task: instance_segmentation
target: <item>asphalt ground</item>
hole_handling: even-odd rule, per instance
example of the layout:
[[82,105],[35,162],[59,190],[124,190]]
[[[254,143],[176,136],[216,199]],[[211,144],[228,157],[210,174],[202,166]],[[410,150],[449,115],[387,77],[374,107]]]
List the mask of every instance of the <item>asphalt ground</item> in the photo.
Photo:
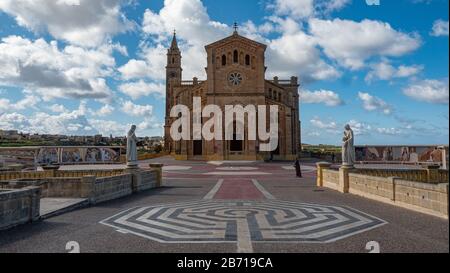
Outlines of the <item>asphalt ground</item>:
[[[371,241],[376,241],[380,247],[380,252],[422,253],[435,252],[449,253],[449,224],[447,220],[349,194],[343,194],[329,189],[315,187],[315,172],[313,163],[302,165],[304,178],[297,178],[291,162],[272,163],[256,162],[223,162],[175,161],[169,158],[151,160],[164,163],[166,167],[163,175],[164,187],[70,212],[34,223],[22,225],[9,230],[0,232],[0,253],[42,253],[67,252],[66,244],[71,241],[78,242],[81,252],[95,252],[108,253],[112,252],[153,253],[236,253],[236,242],[217,243],[201,242],[190,243],[160,242],[130,233],[125,233],[112,227],[99,223],[107,218],[131,208],[201,200],[212,191],[220,180],[225,181],[213,199],[230,198],[235,191],[238,200],[263,198],[248,181],[256,180],[263,189],[277,200],[332,206],[346,207],[360,211],[383,220],[386,224],[333,242],[325,243],[275,242],[251,242],[252,252],[283,253],[353,253],[368,252],[365,245]],[[240,181],[244,181],[246,187],[236,188]],[[140,163],[146,165],[148,161]]]

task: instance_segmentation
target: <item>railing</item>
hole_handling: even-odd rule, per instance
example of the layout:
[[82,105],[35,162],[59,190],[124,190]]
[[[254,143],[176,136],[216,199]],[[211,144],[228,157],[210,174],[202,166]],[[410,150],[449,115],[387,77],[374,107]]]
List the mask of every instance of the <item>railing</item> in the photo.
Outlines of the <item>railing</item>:
[[25,172],[13,171],[8,171],[4,172],[0,172],[0,181],[8,180],[21,179],[41,179],[47,177],[51,177],[53,172],[51,171],[29,171]]
[[191,86],[203,83],[205,81],[181,81],[181,86]]
[[[414,170],[410,170],[388,169],[358,169],[354,172],[361,174],[370,176],[383,177],[398,177],[406,180],[420,182],[428,182],[428,175],[427,170],[420,170],[422,169]],[[448,176],[448,171],[447,174]]]
[[38,171],[16,172],[4,172],[0,173],[0,181],[14,180],[19,179],[42,179],[52,177],[77,177],[90,176],[90,175],[98,177],[106,177],[119,175],[123,174],[123,169],[114,169],[112,170],[52,170]]

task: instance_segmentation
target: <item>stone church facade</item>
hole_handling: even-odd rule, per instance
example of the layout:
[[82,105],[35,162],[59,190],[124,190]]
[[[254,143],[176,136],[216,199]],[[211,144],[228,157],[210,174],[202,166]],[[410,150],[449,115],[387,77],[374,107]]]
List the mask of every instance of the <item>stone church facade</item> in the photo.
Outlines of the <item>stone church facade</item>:
[[[275,160],[292,160],[296,158],[300,148],[300,140],[299,98],[298,91],[299,85],[297,77],[292,77],[288,80],[279,80],[277,76],[270,80],[265,79],[265,57],[266,45],[241,36],[236,30],[232,35],[206,46],[207,58],[207,65],[206,69],[207,79],[202,81],[195,78],[190,81],[182,81],[182,55],[178,47],[175,33],[167,55],[166,78],[166,109],[164,146],[166,151],[179,160],[197,159],[206,160],[259,160],[271,157]],[[226,105],[240,105],[244,107],[252,103],[257,109],[257,105],[278,105],[279,128],[278,133],[278,148],[272,152],[263,152],[259,150],[259,140],[247,140],[247,124],[244,125],[245,131],[244,140],[210,140],[192,140],[192,123],[191,127],[191,140],[174,141],[169,134],[172,123],[177,119],[170,117],[170,111],[173,106],[179,104],[188,106],[191,111],[191,124],[193,97],[201,97],[202,108],[211,104],[218,105],[224,111]],[[223,119],[223,134],[225,134],[225,126],[236,126],[236,124],[226,125]],[[202,124],[209,120],[211,118],[203,118]]]

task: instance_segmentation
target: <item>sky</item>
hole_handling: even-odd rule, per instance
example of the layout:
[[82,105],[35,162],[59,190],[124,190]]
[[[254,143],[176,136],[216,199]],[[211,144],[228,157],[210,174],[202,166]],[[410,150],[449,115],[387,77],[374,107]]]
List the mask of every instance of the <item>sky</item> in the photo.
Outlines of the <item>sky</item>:
[[449,27],[448,18],[449,2],[445,0],[380,0],[378,5],[368,5],[365,0],[202,0],[96,0],[0,0],[0,129],[14,129],[24,132],[46,134],[89,135],[97,134],[123,136],[131,124],[136,124],[138,136],[162,136],[165,111],[165,70],[167,49],[175,29],[182,54],[183,79],[188,80],[194,77],[205,79],[206,54],[203,46],[232,34],[234,21],[239,24],[239,34],[266,44],[266,78],[289,79],[292,75],[300,78],[300,111],[303,143],[316,144],[340,144],[345,123],[350,124],[355,132],[356,144],[448,144],[449,126]]

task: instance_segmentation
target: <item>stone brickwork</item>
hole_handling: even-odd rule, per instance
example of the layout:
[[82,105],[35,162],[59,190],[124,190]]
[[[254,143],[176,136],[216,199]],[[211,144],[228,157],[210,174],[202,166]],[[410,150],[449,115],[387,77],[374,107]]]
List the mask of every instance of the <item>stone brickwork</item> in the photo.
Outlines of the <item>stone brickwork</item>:
[[356,194],[364,196],[372,197],[374,199],[385,199],[384,201],[394,200],[394,195],[393,180],[389,178],[378,177],[349,173],[349,193]]
[[106,177],[98,178],[95,180],[94,191],[91,202],[95,204],[102,202],[119,198],[125,196],[132,194],[132,174],[123,174],[118,176]]
[[151,189],[156,187],[159,186],[158,180],[158,173],[153,171],[142,171],[141,173],[141,177],[142,181],[138,188],[138,191],[141,191]]
[[[236,141],[225,140],[226,129],[234,129],[235,125],[231,123],[225,124],[225,115],[221,116],[222,135],[220,139],[206,140],[184,140],[176,141],[171,137],[170,129],[176,118],[170,116],[171,108],[176,105],[185,105],[193,112],[193,97],[200,97],[202,107],[209,105],[216,105],[223,111],[227,105],[255,106],[264,105],[268,108],[269,104],[278,106],[278,147],[272,154],[273,160],[296,160],[301,141],[298,90],[300,85],[297,77],[293,76],[283,81],[277,77],[269,80],[265,78],[266,67],[265,60],[266,45],[242,36],[235,32],[230,36],[205,46],[207,57],[206,80],[200,82],[196,77],[189,81],[183,81],[182,56],[175,35],[167,54],[166,79],[166,109],[164,146],[167,153],[173,154],[177,160],[197,159],[210,160],[257,160],[270,158],[269,152],[261,151],[259,141],[249,139],[248,120],[244,123],[243,141]],[[204,116],[200,121],[203,125],[210,119]],[[266,126],[270,125],[268,118]]]
[[430,214],[434,214],[438,216],[446,216],[448,219],[448,199],[449,185],[448,183],[432,184],[427,184],[402,180],[400,179],[394,179],[395,197],[395,202],[400,205],[421,211],[425,211]]
[[26,187],[21,189],[5,190],[0,190],[0,230],[6,229],[18,225],[29,222],[34,221],[39,219],[40,199],[40,192],[41,192],[39,187]]
[[88,198],[83,193],[82,195],[83,189],[86,185],[82,181],[82,177],[76,178],[78,177],[71,177],[69,178],[47,178],[42,181],[46,181],[42,185],[42,197],[49,197],[72,198]]
[[323,182],[322,182],[324,187],[331,188],[337,190],[339,178],[339,172],[335,170],[328,169],[324,169],[323,172]]
[[54,170],[34,171],[28,171],[24,172],[18,171],[14,171],[0,172],[0,181],[8,181],[16,179],[28,179],[33,180],[46,178],[51,177],[81,177],[91,175],[98,177],[105,177],[119,175],[124,173],[124,169],[102,170],[62,170],[52,169]]
[[[449,183],[434,182],[439,180],[444,176],[443,172],[433,168],[427,168],[424,173],[421,169],[420,171],[411,173],[419,174],[420,173],[427,177],[426,182],[410,181],[404,179],[400,177],[382,177],[391,171],[379,170],[370,170],[370,172],[361,171],[361,169],[349,169],[342,168],[338,171],[329,169],[329,166],[325,164],[317,164],[318,168],[318,178],[317,185],[357,195],[398,206],[424,213],[448,219],[448,202]],[[378,174],[377,176],[368,175],[365,173]],[[406,172],[399,172],[405,175]],[[346,185],[341,186],[342,182]]]

